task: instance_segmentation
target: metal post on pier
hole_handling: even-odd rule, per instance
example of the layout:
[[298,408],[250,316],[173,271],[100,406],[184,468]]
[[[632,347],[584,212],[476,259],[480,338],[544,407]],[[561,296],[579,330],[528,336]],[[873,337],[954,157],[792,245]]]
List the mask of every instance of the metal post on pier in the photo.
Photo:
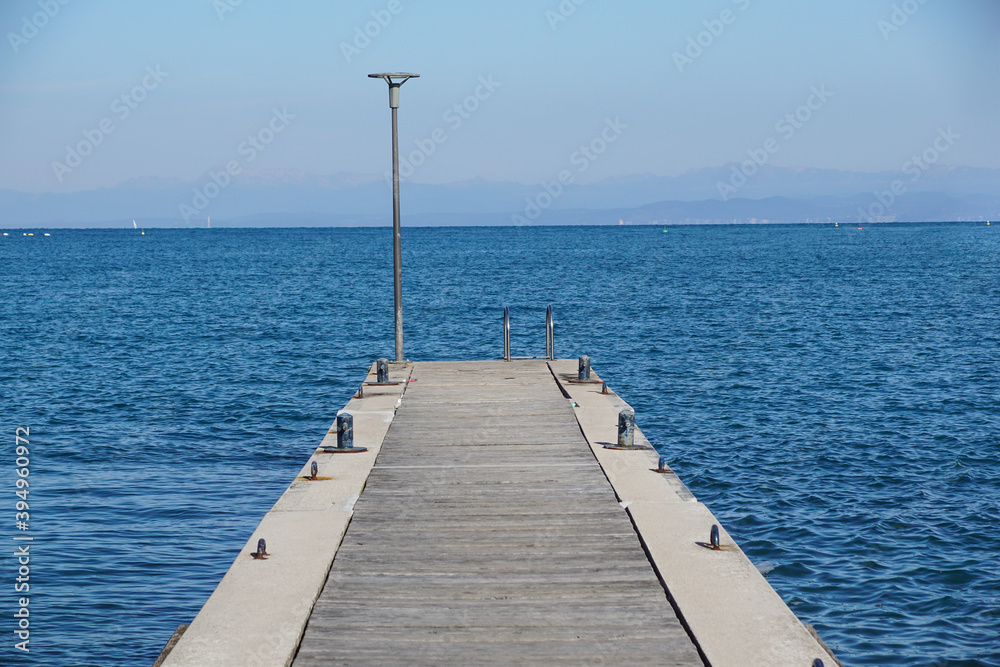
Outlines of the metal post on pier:
[[397,115],[399,104],[399,89],[409,78],[418,78],[419,74],[407,73],[370,73],[368,78],[382,78],[389,84],[389,98],[392,120],[392,155],[393,189],[394,289],[395,330],[395,361],[400,362],[404,361],[403,346],[402,311],[402,276],[399,180],[398,134]]

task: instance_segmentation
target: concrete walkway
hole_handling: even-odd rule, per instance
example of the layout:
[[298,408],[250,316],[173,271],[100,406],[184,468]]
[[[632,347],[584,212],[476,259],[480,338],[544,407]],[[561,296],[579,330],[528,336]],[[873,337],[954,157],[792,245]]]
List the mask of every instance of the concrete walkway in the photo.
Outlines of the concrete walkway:
[[628,517],[585,438],[573,410],[544,361],[415,363],[409,384],[334,561],[327,582],[313,609],[293,665],[534,665],[567,664],[704,665],[676,615]]

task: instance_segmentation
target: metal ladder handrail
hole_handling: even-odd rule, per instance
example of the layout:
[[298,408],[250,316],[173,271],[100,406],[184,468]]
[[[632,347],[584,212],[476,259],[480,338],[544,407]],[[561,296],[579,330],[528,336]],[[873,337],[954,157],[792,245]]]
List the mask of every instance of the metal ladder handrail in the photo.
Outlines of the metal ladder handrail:
[[509,307],[504,306],[503,315],[503,333],[504,353],[503,357],[504,361],[511,361],[510,342],[510,318]]
[[[544,359],[551,360],[555,360],[554,339],[554,324],[553,309],[551,305],[546,309],[546,351]],[[512,361],[511,353],[510,336],[510,310],[509,306],[505,306],[503,312],[503,361]],[[540,357],[520,357],[517,359],[535,359]]]
[[546,312],[546,358],[552,361],[555,357],[554,344],[554,329],[553,310],[551,305],[548,305]]

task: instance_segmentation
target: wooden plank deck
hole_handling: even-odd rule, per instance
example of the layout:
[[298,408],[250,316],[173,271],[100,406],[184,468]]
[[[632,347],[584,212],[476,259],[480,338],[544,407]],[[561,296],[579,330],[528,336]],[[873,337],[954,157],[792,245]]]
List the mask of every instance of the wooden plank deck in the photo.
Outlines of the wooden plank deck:
[[544,361],[416,363],[407,389],[308,624],[293,666],[341,665],[542,664],[703,665],[697,651],[680,624],[626,514],[584,439],[568,401],[564,398]]

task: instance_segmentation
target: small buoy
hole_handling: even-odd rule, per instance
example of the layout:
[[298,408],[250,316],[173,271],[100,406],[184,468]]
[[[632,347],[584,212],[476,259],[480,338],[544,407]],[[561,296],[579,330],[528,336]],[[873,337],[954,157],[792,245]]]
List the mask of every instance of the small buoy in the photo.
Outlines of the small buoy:
[[50,233],[44,233],[44,236],[48,237],[49,235],[50,237]]
[[839,223],[835,223],[835,227],[839,227]]
[[29,233],[26,235],[30,236],[34,236],[34,234],[33,233]]
[[144,235],[145,234],[144,230],[142,230],[141,235]]

